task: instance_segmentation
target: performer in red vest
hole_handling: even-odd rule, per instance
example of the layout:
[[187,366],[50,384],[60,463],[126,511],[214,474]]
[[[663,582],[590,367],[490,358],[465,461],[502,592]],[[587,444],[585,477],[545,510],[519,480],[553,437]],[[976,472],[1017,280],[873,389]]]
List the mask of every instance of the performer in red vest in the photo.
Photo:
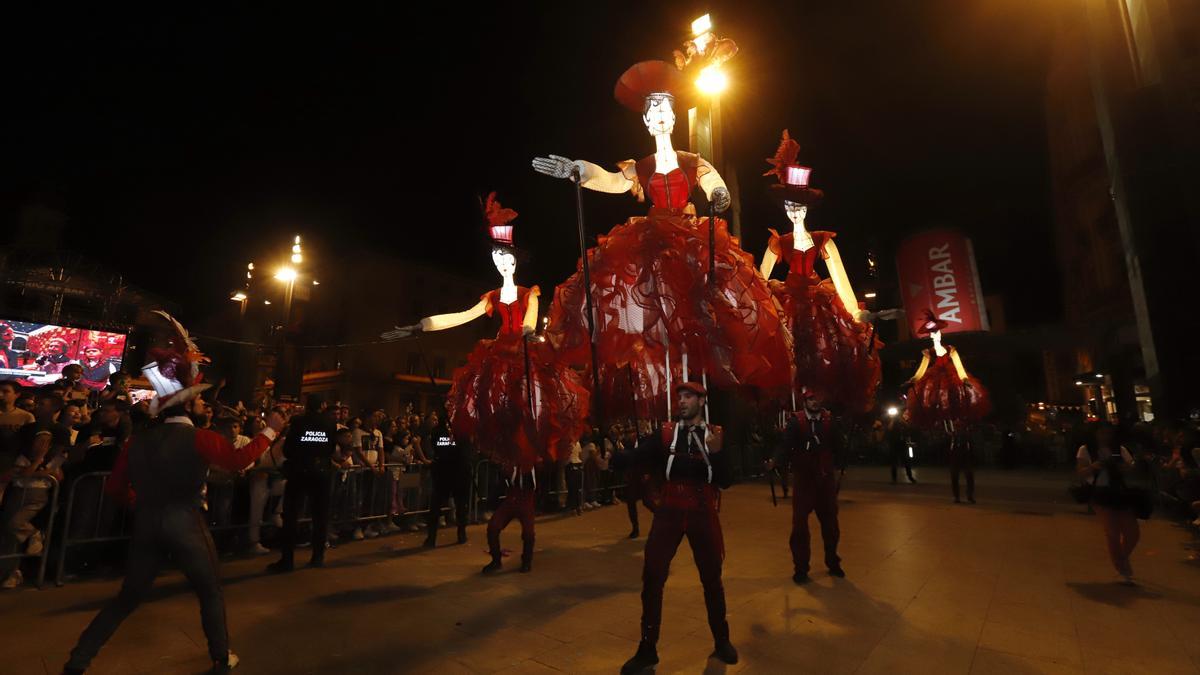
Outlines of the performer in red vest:
[[266,451],[285,424],[282,416],[274,411],[266,417],[267,427],[247,445],[236,450],[228,439],[213,431],[195,428],[184,406],[209,387],[200,383],[198,366],[204,359],[181,325],[164,312],[155,312],[168,320],[172,332],[165,345],[150,350],[153,361],[142,369],[157,392],[151,412],[163,419],[161,423],[135,435],[121,452],[105,488],[117,499],[134,502],[134,527],[124,583],[117,597],[103,608],[84,631],[64,668],[64,673],[82,673],[125,618],[131,614],[149,592],[166,552],[184,573],[200,602],[202,623],[215,673],[225,673],[238,664],[238,658],[230,649],[216,553],[202,507],[202,491],[210,465],[233,472],[240,471]]
[[699,382],[685,382],[677,385],[679,423],[664,425],[661,434],[649,436],[640,450],[664,479],[645,548],[642,599],[641,641],[635,656],[624,664],[621,673],[637,673],[658,663],[656,645],[660,631],[663,591],[671,562],[683,537],[687,536],[702,583],[709,624],[714,640],[713,656],[728,664],[737,664],[737,652],[730,642],[721,572],[724,553],[722,533],[718,515],[719,489],[731,485],[731,476],[722,446],[723,432],[720,426],[706,424],[703,418],[706,390]]
[[829,411],[823,407],[821,400],[812,391],[804,390],[800,393],[804,400],[803,410],[791,414],[774,462],[782,464],[785,458],[790,458],[793,475],[793,517],[790,544],[794,567],[793,581],[800,585],[809,581],[810,553],[809,515],[815,511],[819,522],[825,551],[825,562],[831,576],[845,577],[837,551],[840,534],[837,513],[838,472],[835,461],[840,449],[840,437]]

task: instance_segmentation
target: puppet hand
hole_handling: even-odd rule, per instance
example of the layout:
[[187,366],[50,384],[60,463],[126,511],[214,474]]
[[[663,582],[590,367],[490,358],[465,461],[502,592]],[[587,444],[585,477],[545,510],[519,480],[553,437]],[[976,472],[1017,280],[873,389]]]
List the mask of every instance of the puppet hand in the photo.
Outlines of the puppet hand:
[[532,160],[532,167],[539,173],[561,179],[566,179],[577,173],[580,181],[586,180],[586,168],[582,161],[574,161],[562,156],[551,155],[547,157],[537,157]]
[[854,320],[860,323],[868,323],[873,321],[877,316],[876,314],[864,309],[860,309],[854,314]]
[[723,213],[728,209],[731,203],[730,193],[726,187],[718,187],[713,190],[711,197],[711,202],[714,209],[718,212]]
[[411,337],[415,332],[423,330],[423,325],[419,323],[406,326],[396,326],[393,330],[384,332],[379,336],[386,341],[392,341]]

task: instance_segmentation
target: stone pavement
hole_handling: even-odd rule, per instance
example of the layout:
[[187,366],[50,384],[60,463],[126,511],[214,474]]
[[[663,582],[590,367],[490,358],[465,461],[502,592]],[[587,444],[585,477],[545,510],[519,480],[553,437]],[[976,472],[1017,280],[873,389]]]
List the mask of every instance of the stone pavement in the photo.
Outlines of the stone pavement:
[[[1188,532],[1165,521],[1148,522],[1133,563],[1142,585],[1131,588],[1114,584],[1098,524],[1065,498],[1065,474],[980,472],[978,506],[951,505],[944,471],[922,470],[920,485],[888,486],[885,469],[852,468],[842,493],[844,580],[829,578],[817,564],[809,586],[793,586],[787,544],[790,504],[772,508],[767,484],[741,484],[726,493],[722,513],[728,552],[724,570],[732,637],[742,661],[731,667],[707,659],[711,647],[698,580],[687,545],[680,546],[666,594],[658,673],[740,672],[763,673],[1200,673],[1200,568],[1186,560]],[[519,574],[514,556],[497,576],[483,578],[477,573],[485,561],[482,526],[471,527],[469,544],[424,551],[416,534],[352,543],[330,552],[330,567],[275,578],[261,574],[267,559],[229,561],[223,567],[233,645],[244,661],[238,673],[542,673],[546,672],[615,673],[636,648],[643,539],[628,541],[624,507],[609,507],[579,516],[541,518],[533,574]],[[117,580],[102,580],[0,594],[0,673],[57,673],[74,639],[95,611],[116,592]],[[176,572],[161,577],[154,598],[131,617],[97,659],[95,673],[199,673],[207,666],[196,603]],[[516,524],[504,534],[504,544],[520,551]],[[643,510],[643,533],[649,530],[650,515]]]

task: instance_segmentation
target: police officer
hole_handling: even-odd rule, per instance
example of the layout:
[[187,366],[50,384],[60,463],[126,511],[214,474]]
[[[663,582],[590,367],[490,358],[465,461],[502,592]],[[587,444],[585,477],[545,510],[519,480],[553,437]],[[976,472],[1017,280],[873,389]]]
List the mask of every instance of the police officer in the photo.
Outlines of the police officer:
[[297,521],[307,497],[312,517],[312,552],[309,567],[323,567],[329,521],[332,464],[331,459],[335,451],[337,428],[325,401],[320,395],[310,394],[307,399],[304,415],[292,419],[286,435],[282,471],[286,478],[283,506],[283,527],[281,539],[281,559],[267,566],[268,572],[285,573],[294,570]]
[[[236,450],[229,441],[214,431],[195,428],[182,403],[175,403],[163,409],[164,422],[135,435],[119,456],[106,487],[117,499],[127,499],[132,488],[135,518],[125,580],[117,597],[98,614],[81,635],[63,673],[83,673],[100,649],[149,591],[166,552],[170,553],[176,565],[181,568],[200,601],[202,624],[213,663],[212,673],[225,673],[239,663],[230,648],[215,548],[203,516],[201,491],[210,465],[238,472],[267,450],[285,421],[276,411],[267,415],[267,427],[248,444]],[[183,395],[194,395],[192,390],[184,390]]]
[[702,584],[709,624],[715,647],[712,656],[728,664],[737,664],[737,652],[730,642],[721,572],[724,555],[723,539],[717,508],[719,489],[732,483],[726,455],[721,451],[723,432],[719,426],[705,424],[703,417],[706,389],[698,382],[684,382],[677,386],[679,424],[665,424],[661,434],[648,436],[640,450],[655,467],[656,474],[664,479],[645,549],[642,598],[641,639],[637,652],[621,669],[624,674],[637,673],[658,663],[656,644],[660,633],[663,593],[671,562],[683,537],[687,536]]
[[792,414],[784,431],[775,461],[780,464],[785,457],[790,457],[793,475],[793,520],[789,543],[794,567],[793,581],[800,585],[809,581],[810,552],[809,515],[815,511],[819,522],[824,546],[826,565],[831,576],[844,577],[837,550],[840,533],[837,515],[838,476],[835,461],[842,443],[829,411],[823,407],[820,398],[810,391],[802,392],[804,399],[803,409]]
[[425,548],[432,548],[436,546],[438,523],[442,510],[449,497],[453,496],[455,507],[455,520],[457,527],[457,544],[467,543],[466,529],[470,494],[470,447],[466,439],[458,439],[449,428],[448,415],[431,430],[430,438],[433,463],[432,468],[433,490],[427,520],[427,537],[424,543]]

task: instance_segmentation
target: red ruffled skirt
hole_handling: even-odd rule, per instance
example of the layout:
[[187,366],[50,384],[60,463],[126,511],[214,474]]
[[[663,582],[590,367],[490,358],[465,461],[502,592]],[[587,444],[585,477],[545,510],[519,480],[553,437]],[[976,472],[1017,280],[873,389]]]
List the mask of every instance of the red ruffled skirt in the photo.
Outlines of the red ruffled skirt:
[[563,363],[549,344],[536,340],[528,341],[528,378],[526,367],[525,342],[522,338],[502,337],[494,340],[481,340],[468,357],[466,364],[454,372],[449,398],[451,423],[455,433],[469,439],[481,453],[506,467],[532,468],[542,459],[553,461],[568,454],[570,445],[585,432],[591,392],[581,383],[578,373]]
[[880,341],[873,337],[871,325],[856,321],[845,308],[831,281],[798,274],[789,274],[786,282],[770,281],[770,286],[789,320],[794,343],[795,383],[797,390],[803,387],[815,392],[827,402],[841,404],[849,413],[856,414],[868,411],[874,406],[876,393],[881,380]]
[[[769,290],[750,257],[728,232],[726,223],[718,218],[715,229],[716,281],[709,284],[708,219],[654,208],[647,217],[635,217],[616,227],[588,251],[602,376],[632,369],[649,409],[665,411],[666,360],[669,349],[673,383],[682,375],[682,356],[686,350],[689,360],[689,379],[698,380],[703,371],[713,386],[752,386],[782,392],[790,386],[791,337]],[[570,363],[589,367],[590,359],[582,264],[574,275],[558,286],[549,312],[548,336]],[[607,407],[627,405],[622,396],[601,384]]]
[[920,428],[930,428],[942,422],[959,420],[976,421],[987,415],[991,408],[989,397],[985,388],[972,376],[964,380],[959,377],[951,358],[947,357],[937,359],[930,364],[922,378],[913,385],[907,399],[905,416],[910,423]]

